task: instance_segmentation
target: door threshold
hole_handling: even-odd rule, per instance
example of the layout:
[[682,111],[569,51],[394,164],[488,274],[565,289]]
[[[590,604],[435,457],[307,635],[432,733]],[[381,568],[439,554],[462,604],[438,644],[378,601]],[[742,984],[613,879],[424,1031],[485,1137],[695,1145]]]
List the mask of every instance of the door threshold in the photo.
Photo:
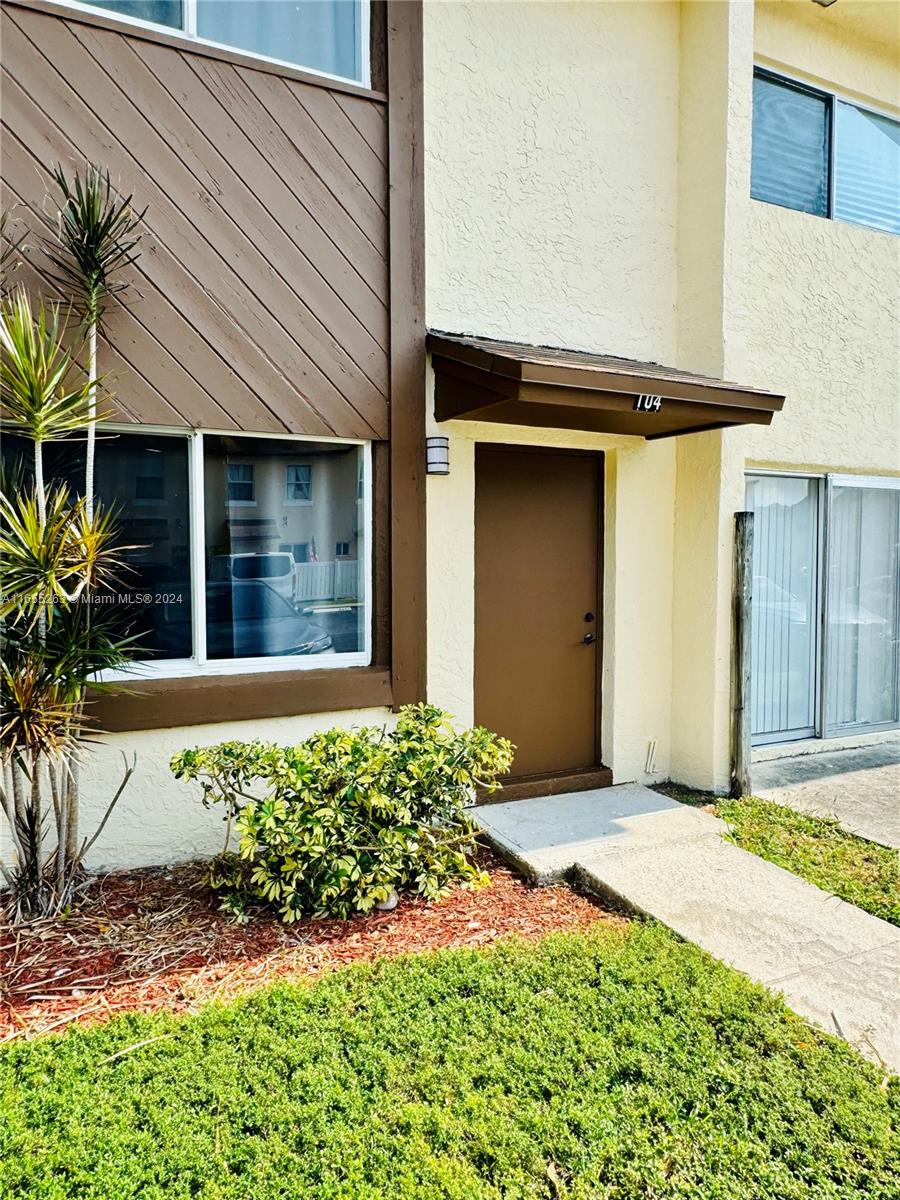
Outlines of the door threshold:
[[477,804],[493,804],[522,799],[563,794],[612,786],[613,781],[611,769],[601,766],[560,773],[549,773],[512,778],[497,791],[489,792],[479,789],[475,796]]

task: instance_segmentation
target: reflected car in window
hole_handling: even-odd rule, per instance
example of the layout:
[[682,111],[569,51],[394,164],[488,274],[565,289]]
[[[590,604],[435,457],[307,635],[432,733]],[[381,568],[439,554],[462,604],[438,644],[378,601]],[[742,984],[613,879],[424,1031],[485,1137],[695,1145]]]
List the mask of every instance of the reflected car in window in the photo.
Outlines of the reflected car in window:
[[[332,636],[263,582],[253,580],[227,583],[208,583],[206,591],[206,612],[207,658],[222,659],[309,655],[333,652]],[[160,614],[162,618],[158,636],[163,644],[182,645],[185,634],[179,614],[168,611]]]
[[210,580],[217,582],[263,580],[276,592],[289,601],[294,598],[294,558],[289,552],[246,552],[237,554],[217,555],[210,561],[208,571]]

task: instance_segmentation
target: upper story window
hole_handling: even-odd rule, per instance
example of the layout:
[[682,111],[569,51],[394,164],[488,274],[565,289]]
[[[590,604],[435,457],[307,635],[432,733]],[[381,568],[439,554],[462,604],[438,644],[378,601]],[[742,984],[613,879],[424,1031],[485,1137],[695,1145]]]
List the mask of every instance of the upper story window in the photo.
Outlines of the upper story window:
[[827,93],[758,69],[754,74],[751,194],[756,199],[825,217],[833,217],[900,235],[900,122]]
[[86,0],[76,6],[110,10],[133,20],[174,29],[209,43],[246,51],[266,58],[368,84],[368,0]]

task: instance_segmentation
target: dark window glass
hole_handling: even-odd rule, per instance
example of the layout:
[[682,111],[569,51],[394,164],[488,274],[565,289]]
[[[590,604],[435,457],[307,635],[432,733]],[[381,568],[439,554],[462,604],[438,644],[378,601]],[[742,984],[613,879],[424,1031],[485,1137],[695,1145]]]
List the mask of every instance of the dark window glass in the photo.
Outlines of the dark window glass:
[[753,114],[751,192],[753,198],[821,216],[828,216],[828,174],[830,107],[828,99],[808,92],[794,86],[757,74],[753,82]]
[[[309,477],[316,480],[316,503],[299,504],[288,496],[285,482],[297,465],[298,443],[288,440],[205,435],[204,440],[204,470],[207,600],[207,656],[213,659],[362,651],[365,647],[365,593],[362,566],[364,550],[362,501],[358,499],[358,479],[363,451],[358,446],[329,443],[303,443],[303,457],[309,461]],[[252,479],[254,505],[234,503],[234,488],[247,486]],[[347,556],[339,561],[329,553],[339,543],[347,547]]]
[[361,39],[361,0],[255,0],[251,3],[232,0],[197,0],[197,35],[202,38],[350,79],[360,79],[362,68]]
[[85,0],[93,6],[113,11],[126,16],[179,29],[183,28],[182,0]]
[[[97,439],[95,475],[97,499],[115,512],[119,544],[125,547],[121,556],[128,565],[113,607],[121,617],[120,632],[137,635],[141,659],[190,658],[192,650],[188,493],[188,446],[185,438],[103,433]],[[44,470],[46,483],[65,482],[75,494],[83,494],[85,457],[84,437],[44,444]],[[5,433],[2,440],[4,488],[33,485],[33,444],[25,438]]]
[[839,101],[836,106],[835,179],[835,217],[894,233],[900,235],[900,123],[886,117]]

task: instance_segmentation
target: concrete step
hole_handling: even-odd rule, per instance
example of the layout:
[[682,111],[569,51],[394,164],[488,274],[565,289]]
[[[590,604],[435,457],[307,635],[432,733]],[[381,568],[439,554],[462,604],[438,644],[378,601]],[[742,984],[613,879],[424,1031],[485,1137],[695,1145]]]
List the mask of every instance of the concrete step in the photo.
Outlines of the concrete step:
[[654,918],[753,979],[782,993],[790,1007],[830,1032],[844,1037],[868,1056],[900,1072],[900,929],[810,885],[795,875],[725,841],[726,826],[720,819],[636,784],[486,806],[472,810],[490,843],[537,883],[550,883],[575,874],[594,890]]

